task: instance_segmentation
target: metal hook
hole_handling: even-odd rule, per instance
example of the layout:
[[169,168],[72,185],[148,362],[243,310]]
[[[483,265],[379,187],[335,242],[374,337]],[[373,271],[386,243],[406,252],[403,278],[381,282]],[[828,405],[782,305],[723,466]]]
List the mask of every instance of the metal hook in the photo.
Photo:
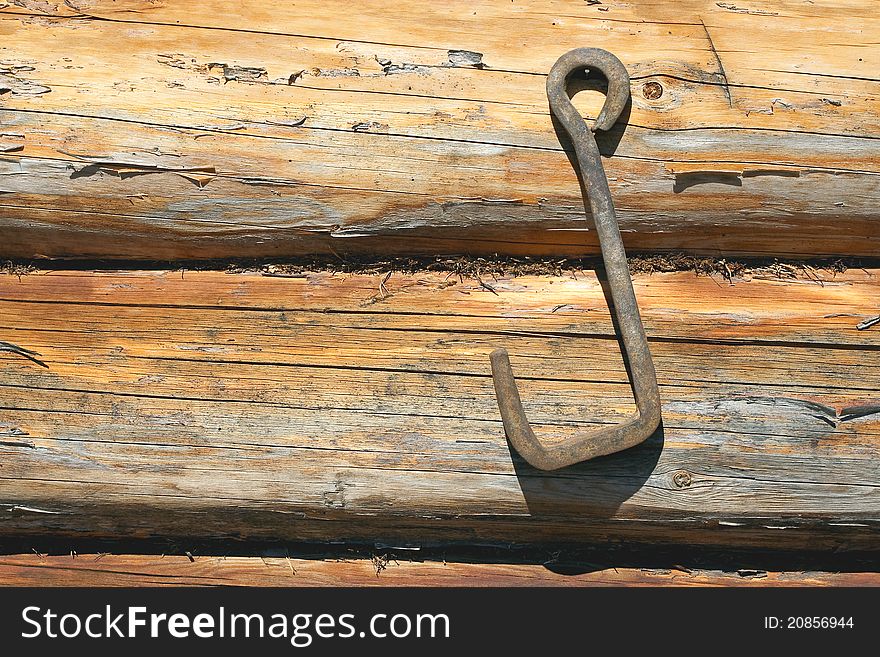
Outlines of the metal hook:
[[608,91],[605,102],[592,130],[608,130],[614,125],[625,107],[630,95],[628,73],[618,58],[603,49],[584,48],[573,50],[560,57],[549,73],[546,86],[551,111],[557,118],[573,143],[583,183],[583,189],[594,219],[611,294],[613,307],[630,367],[637,413],[620,424],[596,430],[547,448],[538,441],[524,412],[507,351],[498,348],[490,356],[496,396],[506,434],[516,451],[531,465],[542,470],[554,470],[596,457],[620,451],[641,443],[655,431],[662,419],[656,375],[633,289],[624,248],[614,210],[610,191],[595,138],[572,103],[566,91],[568,77],[577,70],[597,69],[608,79]]

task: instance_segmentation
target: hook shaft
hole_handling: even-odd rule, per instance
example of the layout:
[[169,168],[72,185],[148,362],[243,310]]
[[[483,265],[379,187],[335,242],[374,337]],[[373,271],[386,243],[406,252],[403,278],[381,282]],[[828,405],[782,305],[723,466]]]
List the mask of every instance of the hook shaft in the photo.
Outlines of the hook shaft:
[[[599,151],[592,131],[611,129],[623,111],[629,98],[629,76],[623,64],[612,53],[596,48],[581,48],[565,53],[552,67],[547,80],[547,93],[552,114],[557,118],[574,145],[582,182],[582,192],[594,219],[612,299],[612,311],[615,315],[630,368],[633,391],[637,409],[636,414],[619,424],[589,432],[548,448],[539,442],[524,412],[507,351],[499,348],[490,355],[496,397],[507,437],[518,453],[535,468],[553,470],[596,457],[620,451],[641,443],[655,431],[661,421],[659,393],[654,366],[641,320],[609,188]],[[604,105],[592,129],[588,128],[567,94],[567,82],[573,71],[596,68],[608,79],[608,91]]]

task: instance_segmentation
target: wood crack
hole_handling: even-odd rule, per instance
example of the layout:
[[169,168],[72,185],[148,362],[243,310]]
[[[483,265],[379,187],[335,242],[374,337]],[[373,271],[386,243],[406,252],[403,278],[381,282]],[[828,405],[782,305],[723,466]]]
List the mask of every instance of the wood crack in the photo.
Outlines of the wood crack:
[[44,368],[48,369],[48,365],[38,357],[41,355],[38,352],[23,348],[10,342],[0,341],[0,352],[5,352],[20,356]]
[[706,37],[708,41],[710,49],[716,59],[723,82],[723,87],[728,103],[731,108],[733,107],[732,97],[728,80],[723,64],[709,32],[708,29],[702,19],[700,19],[700,23],[704,29]]

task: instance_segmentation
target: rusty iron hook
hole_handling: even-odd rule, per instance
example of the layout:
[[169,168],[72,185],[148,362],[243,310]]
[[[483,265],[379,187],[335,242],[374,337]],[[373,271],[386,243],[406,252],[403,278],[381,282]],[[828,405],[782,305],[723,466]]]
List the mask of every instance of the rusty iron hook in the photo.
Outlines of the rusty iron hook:
[[[574,145],[584,193],[594,219],[611,294],[613,312],[617,320],[631,372],[633,392],[637,408],[636,414],[621,423],[589,432],[548,447],[539,442],[524,412],[507,351],[499,348],[490,355],[496,397],[508,439],[519,454],[534,467],[544,470],[554,470],[596,457],[621,451],[641,443],[655,431],[661,420],[660,400],[655,370],[639,312],[608,184],[598,148],[592,131],[611,129],[623,111],[630,96],[628,72],[620,60],[604,49],[582,48],[566,52],[551,68],[546,85],[551,112],[558,120]],[[606,100],[591,131],[573,104],[567,94],[567,82],[571,74],[585,69],[601,71],[609,81]]]

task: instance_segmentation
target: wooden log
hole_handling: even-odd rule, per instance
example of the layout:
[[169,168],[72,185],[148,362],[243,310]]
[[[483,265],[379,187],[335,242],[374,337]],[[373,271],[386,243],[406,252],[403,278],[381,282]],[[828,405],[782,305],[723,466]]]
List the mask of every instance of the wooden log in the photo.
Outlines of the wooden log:
[[776,572],[754,571],[729,572],[700,569],[585,568],[582,572],[564,574],[536,564],[494,564],[423,561],[352,559],[328,560],[285,557],[198,557],[94,554],[52,556],[31,554],[0,556],[0,586],[98,586],[102,587],[179,586],[359,586],[454,586],[458,587],[513,586],[641,586],[714,587],[880,586],[880,574],[865,572]]
[[455,543],[626,542],[852,550],[877,549],[880,526],[880,332],[855,325],[876,312],[880,270],[851,270],[842,274],[811,274],[815,279],[781,280],[759,272],[729,283],[688,273],[638,275],[634,282],[658,372],[663,404],[663,428],[643,445],[625,452],[552,473],[537,472],[511,452],[502,432],[487,356],[498,345],[509,348],[527,412],[544,440],[555,440],[598,424],[617,421],[634,407],[600,280],[591,271],[562,276],[502,276],[477,282],[434,272],[386,275],[307,273],[295,278],[212,272],[55,272],[0,277],[0,337],[8,348],[0,353],[0,536],[186,537],[387,542],[394,545]]
[[[880,38],[880,21],[870,0],[821,5],[761,0],[742,6],[711,1],[604,3],[486,0],[448,5],[416,0],[391,10],[382,4],[316,0],[295,3],[215,0],[160,4],[147,0],[18,0],[0,5],[0,255],[7,257],[82,257],[168,259],[282,256],[333,252],[596,254],[596,237],[584,217],[577,180],[548,115],[544,76],[559,55],[573,47],[600,46],[618,54],[632,75],[633,100],[624,124],[600,139],[627,247],[632,250],[803,256],[880,255],[877,204],[880,182],[876,142],[880,118],[875,61],[867,55]],[[594,116],[603,96],[590,90],[575,99],[585,116]]]

